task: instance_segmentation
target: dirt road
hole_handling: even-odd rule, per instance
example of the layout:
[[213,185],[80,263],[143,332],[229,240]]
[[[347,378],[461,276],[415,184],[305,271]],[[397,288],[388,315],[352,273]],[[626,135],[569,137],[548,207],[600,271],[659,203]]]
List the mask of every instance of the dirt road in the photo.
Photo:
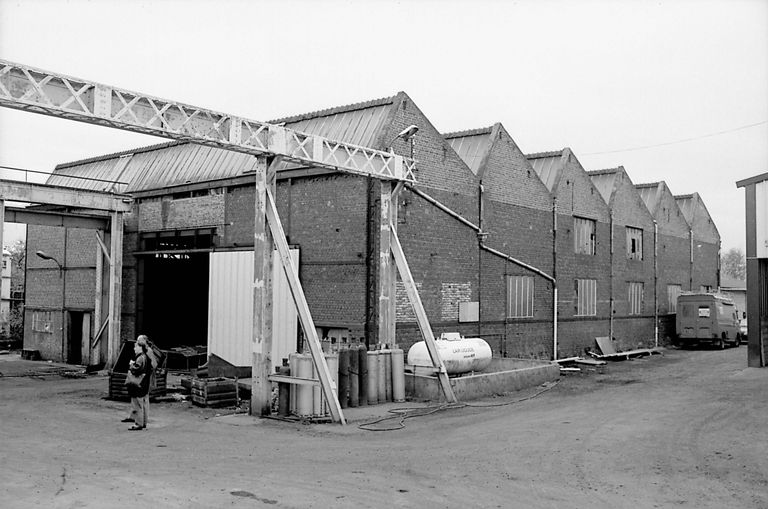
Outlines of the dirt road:
[[[246,508],[271,507],[358,508],[362,507],[637,508],[670,507],[753,508],[768,507],[768,369],[746,368],[746,348],[728,350],[668,351],[662,356],[610,364],[604,371],[564,376],[559,384],[531,399],[514,403],[543,389],[539,388],[472,404],[501,406],[452,409],[406,420],[404,430],[381,432],[362,431],[356,421],[347,426],[290,424],[240,415],[215,416],[215,411],[192,408],[186,402],[152,404],[149,430],[130,433],[120,421],[128,405],[102,399],[108,386],[105,378],[70,379],[59,377],[0,377],[0,506],[11,508],[44,507],[70,508],[91,507]],[[7,373],[10,361],[0,356],[0,373]],[[398,420],[378,424],[392,427]]]

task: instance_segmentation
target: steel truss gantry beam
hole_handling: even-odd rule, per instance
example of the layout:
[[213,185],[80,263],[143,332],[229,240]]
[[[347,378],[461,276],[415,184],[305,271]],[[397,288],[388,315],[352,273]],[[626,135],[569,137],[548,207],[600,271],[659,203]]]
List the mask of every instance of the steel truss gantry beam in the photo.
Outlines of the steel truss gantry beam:
[[281,126],[244,118],[177,102],[7,61],[0,58],[0,106],[38,113],[178,140],[182,140],[255,155],[276,155],[289,162],[331,169],[389,180],[414,181],[414,160],[392,153],[359,146],[297,131]]
[[[0,107],[4,107],[247,153],[257,156],[254,250],[253,388],[251,402],[251,414],[263,414],[269,411],[268,387],[271,339],[270,307],[272,247],[277,246],[310,347],[321,385],[335,421],[345,424],[344,418],[302,289],[291,268],[290,256],[286,258],[285,239],[272,196],[274,187],[275,161],[284,161],[360,175],[397,183],[414,182],[415,161],[395,154],[336,141],[274,125],[176,102],[10,62],[0,58]],[[386,274],[380,284],[380,311],[386,319],[384,343],[394,343],[394,288],[396,277],[392,270],[396,266],[410,283],[408,295],[415,308],[422,311],[420,325],[446,397],[450,402],[455,399],[417,292],[395,233],[391,214],[396,214],[396,207],[387,206],[382,212],[382,238],[393,239],[383,245],[379,256],[398,263],[381,262]],[[121,289],[122,211],[111,211],[112,228],[110,270],[110,311],[119,310]],[[111,313],[110,330],[110,346],[115,338],[119,341],[119,312]],[[382,188],[382,199],[391,202],[392,188],[388,185]],[[117,352],[110,349],[110,362]],[[101,250],[106,248],[98,236]],[[96,315],[101,307],[97,302]]]

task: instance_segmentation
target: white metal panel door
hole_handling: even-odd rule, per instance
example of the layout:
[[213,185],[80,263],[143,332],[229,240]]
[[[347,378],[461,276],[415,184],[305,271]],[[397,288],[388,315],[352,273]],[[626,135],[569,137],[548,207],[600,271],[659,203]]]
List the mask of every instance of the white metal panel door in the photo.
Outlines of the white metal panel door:
[[[253,314],[253,251],[224,251],[211,253],[209,264],[208,351],[235,366],[240,367],[252,366],[252,348],[251,341]],[[273,365],[281,365],[281,359],[296,351],[297,315],[285,274],[279,262],[279,257],[275,256],[275,261],[273,272],[273,328],[272,355]],[[291,254],[298,271],[299,249],[291,249]]]
[[756,258],[768,258],[768,181],[763,181],[755,185],[756,190],[755,215],[756,241]]

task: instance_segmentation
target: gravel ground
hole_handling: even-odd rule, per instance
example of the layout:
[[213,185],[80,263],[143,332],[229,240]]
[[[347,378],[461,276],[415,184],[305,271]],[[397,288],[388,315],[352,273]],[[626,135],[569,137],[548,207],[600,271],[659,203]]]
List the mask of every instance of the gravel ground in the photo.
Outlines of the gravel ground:
[[[351,508],[378,507],[617,508],[621,507],[768,508],[768,369],[746,368],[746,348],[724,350],[666,350],[664,354],[564,375],[558,383],[429,413],[426,406],[409,404],[380,406],[348,413],[349,425],[287,423],[191,406],[188,402],[167,401],[151,405],[149,430],[130,433],[120,419],[126,415],[128,404],[106,400],[107,377],[96,375],[73,379],[66,366],[20,360],[17,355],[0,355],[0,459],[0,506],[12,508],[50,507],[255,508]],[[387,409],[413,407],[401,429],[374,432],[361,429],[362,424],[391,415],[395,418],[370,426],[374,428],[398,428],[401,419]]]

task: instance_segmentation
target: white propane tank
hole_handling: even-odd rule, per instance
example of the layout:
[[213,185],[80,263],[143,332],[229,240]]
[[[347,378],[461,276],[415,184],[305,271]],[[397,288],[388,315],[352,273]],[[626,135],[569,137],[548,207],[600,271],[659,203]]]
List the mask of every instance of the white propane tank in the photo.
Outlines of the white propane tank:
[[[457,333],[445,333],[435,341],[438,352],[446,368],[447,374],[459,374],[474,371],[480,371],[490,364],[492,357],[492,351],[487,342],[480,338],[463,338]],[[418,366],[433,366],[425,341],[413,344],[408,353],[408,364]]]

